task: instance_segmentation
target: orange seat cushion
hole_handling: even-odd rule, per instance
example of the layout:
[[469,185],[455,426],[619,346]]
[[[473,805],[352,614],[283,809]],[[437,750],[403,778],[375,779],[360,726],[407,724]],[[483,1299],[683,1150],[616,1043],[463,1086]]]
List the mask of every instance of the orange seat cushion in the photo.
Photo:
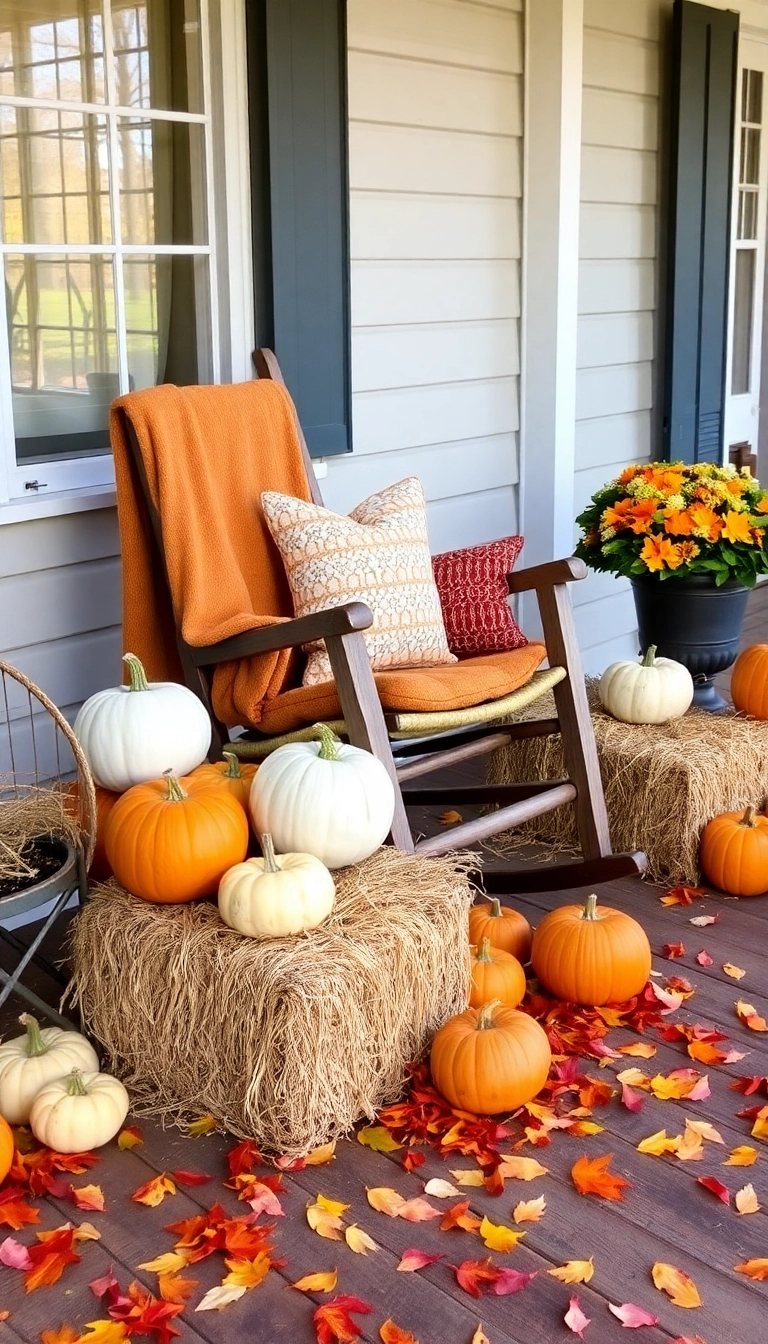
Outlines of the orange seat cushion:
[[[503,697],[527,683],[546,656],[545,646],[540,643],[531,643],[519,649],[466,659],[454,664],[424,668],[409,668],[374,673],[374,678],[383,710],[391,712],[445,712],[467,708]],[[263,702],[263,715],[259,724],[260,731],[269,735],[282,734],[315,722],[341,718],[342,712],[333,681],[317,685],[296,687]]]

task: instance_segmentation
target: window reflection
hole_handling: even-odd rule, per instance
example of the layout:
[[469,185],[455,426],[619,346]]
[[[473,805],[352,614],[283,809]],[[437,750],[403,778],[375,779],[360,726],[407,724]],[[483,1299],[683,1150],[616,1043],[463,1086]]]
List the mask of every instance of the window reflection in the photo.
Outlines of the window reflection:
[[104,52],[100,0],[3,0],[0,9],[0,95],[12,95],[79,102],[100,102],[104,100]]
[[199,0],[146,0],[141,4],[112,0],[111,6],[116,92],[118,106],[196,112],[203,111]]

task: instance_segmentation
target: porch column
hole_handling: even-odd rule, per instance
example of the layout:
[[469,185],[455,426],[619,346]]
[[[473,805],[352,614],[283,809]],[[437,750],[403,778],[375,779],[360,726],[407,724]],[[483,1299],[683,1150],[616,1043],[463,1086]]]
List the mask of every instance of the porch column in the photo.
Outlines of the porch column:
[[[523,562],[528,566],[572,554],[574,543],[574,489],[582,84],[584,0],[530,0],[526,7],[525,106],[525,151],[522,296],[520,514],[525,543]],[[527,632],[540,630],[534,595],[525,595],[521,616]]]

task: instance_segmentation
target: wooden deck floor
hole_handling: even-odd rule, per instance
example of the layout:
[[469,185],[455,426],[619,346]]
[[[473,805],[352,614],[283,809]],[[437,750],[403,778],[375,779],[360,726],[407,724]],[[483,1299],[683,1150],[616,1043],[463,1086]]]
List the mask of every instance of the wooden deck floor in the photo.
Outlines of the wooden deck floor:
[[[493,1262],[537,1275],[523,1292],[508,1297],[485,1296],[477,1302],[458,1287],[451,1265],[489,1255],[476,1234],[459,1230],[440,1232],[435,1221],[413,1224],[375,1212],[366,1202],[366,1187],[393,1186],[406,1197],[420,1195],[426,1180],[472,1164],[466,1158],[445,1163],[428,1149],[426,1165],[411,1175],[401,1167],[401,1153],[377,1154],[352,1139],[339,1144],[332,1164],[285,1175],[284,1219],[278,1219],[274,1242],[286,1265],[222,1312],[196,1313],[193,1308],[226,1271],[218,1253],[185,1271],[199,1281],[188,1308],[176,1322],[187,1341],[312,1344],[312,1311],[327,1297],[296,1292],[288,1285],[307,1273],[338,1268],[338,1293],[351,1294],[372,1305],[372,1314],[358,1317],[364,1341],[379,1341],[379,1326],[388,1316],[422,1344],[469,1344],[480,1321],[491,1344],[550,1344],[575,1339],[562,1321],[573,1293],[591,1322],[583,1333],[586,1344],[617,1344],[627,1336],[607,1304],[636,1303],[659,1318],[639,1336],[650,1344],[686,1338],[712,1344],[762,1344],[768,1337],[768,1283],[752,1282],[733,1271],[742,1260],[768,1256],[768,1145],[750,1136],[752,1122],[735,1114],[747,1104],[768,1105],[768,1033],[757,1033],[740,1024],[733,1005],[742,997],[768,1018],[768,898],[738,901],[718,895],[695,901],[694,906],[662,907],[659,889],[634,881],[601,887],[600,899],[638,916],[650,936],[657,971],[685,975],[696,992],[669,1020],[716,1025],[745,1057],[740,1063],[707,1067],[712,1096],[701,1102],[660,1101],[649,1095],[639,1115],[626,1110],[617,1095],[594,1114],[604,1131],[583,1139],[555,1132],[550,1147],[519,1150],[537,1156],[549,1173],[528,1184],[508,1179],[501,1198],[467,1188],[473,1212],[510,1225],[516,1201],[544,1195],[547,1211],[511,1255],[492,1254]],[[173,1246],[166,1225],[207,1209],[218,1199],[233,1216],[246,1208],[224,1186],[226,1153],[235,1141],[216,1134],[193,1140],[141,1120],[144,1144],[132,1151],[101,1149],[99,1165],[75,1183],[98,1182],[107,1198],[104,1213],[81,1214],[66,1200],[40,1200],[41,1228],[53,1228],[74,1216],[95,1223],[102,1240],[83,1244],[81,1263],[68,1267],[57,1285],[24,1295],[20,1271],[0,1266],[0,1307],[11,1314],[0,1327],[0,1339],[38,1344],[42,1331],[67,1323],[79,1328],[103,1315],[87,1284],[113,1267],[122,1288],[135,1279],[156,1290],[156,1275],[137,1266]],[[320,1239],[305,1222],[305,1205],[319,1193],[351,1205],[344,1222],[357,1222],[378,1244],[375,1254],[357,1256],[343,1243]],[[725,1143],[705,1142],[705,1159],[693,1163],[639,1154],[636,1144],[659,1129],[678,1135],[687,1118],[711,1121]],[[613,1154],[612,1168],[632,1184],[621,1204],[578,1195],[570,1177],[571,1166],[581,1154]],[[653,1059],[589,1061],[585,1072],[606,1081],[632,1063],[653,1074],[691,1065],[684,1043],[666,1044],[653,1029],[647,1036],[658,1048]],[[181,1188],[155,1209],[132,1203],[131,1193],[157,1173],[179,1168],[203,1171],[214,1179],[205,1186]],[[650,1270],[655,1261],[668,1262],[691,1274],[704,1304],[690,1311],[674,1306],[653,1286]],[[696,1182],[700,1176],[715,1176],[733,1193],[750,1180],[764,1209],[742,1217]],[[571,1289],[545,1272],[567,1260],[594,1257],[594,1278]],[[400,1255],[411,1246],[445,1258],[416,1274],[396,1273]],[[768,594],[753,596],[745,639],[766,637]],[[534,923],[545,909],[583,893],[532,897],[515,901]],[[730,1148],[753,1143],[760,1159],[749,1169],[722,1165]],[[729,1086],[741,1074],[763,1079],[757,1094],[746,1098]],[[687,955],[672,963],[660,954],[665,943],[684,942]],[[690,924],[691,916],[718,914],[719,922],[703,929]],[[747,972],[738,984],[721,970],[730,961]],[[606,1040],[613,1048],[637,1036],[615,1029]],[[0,1023],[7,1035],[18,1005],[8,1006]],[[12,1236],[29,1245],[35,1230],[26,1228]],[[694,956],[704,948],[714,962],[699,966]]]

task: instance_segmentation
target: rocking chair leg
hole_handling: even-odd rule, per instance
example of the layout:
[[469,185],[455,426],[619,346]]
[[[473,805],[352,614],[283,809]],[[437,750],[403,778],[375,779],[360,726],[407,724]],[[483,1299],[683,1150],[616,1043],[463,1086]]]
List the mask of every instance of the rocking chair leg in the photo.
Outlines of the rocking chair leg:
[[414,852],[414,843],[398,781],[390,743],[363,636],[359,631],[348,634],[326,638],[326,646],[350,743],[370,752],[382,762],[391,778],[395,789],[395,809],[391,832],[392,841],[399,850],[410,853]]
[[597,860],[611,853],[610,833],[593,727],[587,699],[569,595],[565,584],[560,584],[537,591],[543,629],[550,664],[565,667],[568,676],[553,689],[560,724],[567,772],[577,789],[575,807],[581,849],[585,860]]

